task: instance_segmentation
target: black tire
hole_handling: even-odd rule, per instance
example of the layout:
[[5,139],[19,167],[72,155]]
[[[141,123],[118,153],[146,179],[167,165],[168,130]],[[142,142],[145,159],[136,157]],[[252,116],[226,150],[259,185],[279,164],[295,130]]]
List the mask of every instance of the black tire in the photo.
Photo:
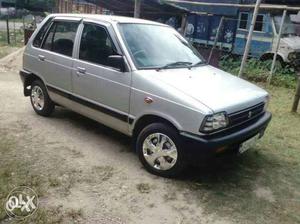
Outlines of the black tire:
[[[30,99],[32,106],[34,110],[37,114],[45,117],[49,117],[53,112],[55,108],[55,104],[54,103],[50,98],[48,94],[47,90],[45,86],[41,80],[36,80],[32,82],[31,86],[31,90]],[[32,94],[35,86],[39,87],[42,91],[44,98],[44,104],[42,108],[40,109],[38,109],[34,106]]]
[[[177,177],[183,172],[186,167],[186,160],[183,151],[181,139],[176,129],[166,124],[160,123],[154,123],[147,126],[139,133],[135,144],[136,146],[136,151],[141,162],[145,168],[145,169],[151,173],[159,176],[172,178],[173,177]],[[149,164],[146,160],[143,151],[143,144],[145,140],[149,135],[153,134],[155,133],[160,133],[167,136],[168,137],[172,140],[175,145],[177,149],[177,159],[174,165],[170,169],[166,170],[161,170],[154,167]]]

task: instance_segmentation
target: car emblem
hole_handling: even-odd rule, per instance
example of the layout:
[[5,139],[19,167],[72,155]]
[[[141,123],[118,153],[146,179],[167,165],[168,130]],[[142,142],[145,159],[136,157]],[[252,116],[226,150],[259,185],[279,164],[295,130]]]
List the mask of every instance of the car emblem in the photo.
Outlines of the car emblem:
[[251,110],[248,114],[248,118],[251,118],[252,116],[252,112]]

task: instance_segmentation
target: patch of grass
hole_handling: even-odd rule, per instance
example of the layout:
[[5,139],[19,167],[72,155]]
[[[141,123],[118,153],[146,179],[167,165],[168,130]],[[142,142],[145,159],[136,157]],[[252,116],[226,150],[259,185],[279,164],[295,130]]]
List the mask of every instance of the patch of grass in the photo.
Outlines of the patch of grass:
[[0,47],[7,46],[16,47],[20,47],[24,46],[24,34],[23,30],[16,30],[15,33],[12,29],[10,32],[10,45],[8,45],[7,38],[7,32],[5,31],[0,31]]
[[97,181],[101,181],[101,182],[109,180],[113,176],[114,172],[114,168],[110,166],[94,166],[92,169],[91,173],[92,173],[91,177],[97,179]]
[[[17,23],[23,23],[23,18],[10,18],[10,23],[14,22],[13,21]],[[6,17],[4,16],[0,18],[0,21],[2,21],[6,22]]]
[[45,209],[38,209],[36,213],[32,216],[27,219],[25,219],[23,223],[26,224],[34,223],[39,224],[56,224],[63,223],[64,219],[63,214],[61,207],[57,206],[58,207],[52,207]]
[[[13,135],[15,134],[19,136],[23,129],[16,130],[13,125],[11,129],[15,131],[12,135],[9,130],[0,128],[0,198],[0,222],[9,219],[5,211],[2,207],[6,203],[6,198],[10,191],[16,187],[21,186],[26,186],[32,188],[38,195],[40,201],[47,195],[50,188],[56,188],[59,192],[67,194],[77,180],[75,177],[80,172],[65,167],[61,165],[59,166],[55,163],[62,164],[61,160],[56,156],[55,158],[47,157],[49,164],[52,168],[41,166],[41,159],[43,158],[37,150],[34,152],[23,147],[27,144],[21,145],[18,143]],[[38,209],[32,216],[22,221],[22,223],[73,223],[78,221],[82,216],[82,211],[74,209],[65,209],[61,207],[46,207],[41,203]],[[58,178],[59,173],[63,173],[65,176],[61,179]],[[10,223],[19,223],[18,220],[13,219]],[[37,146],[31,143],[32,148]],[[22,138],[24,141],[28,134]],[[23,125],[16,124],[19,128]]]
[[18,49],[17,47],[5,46],[1,47],[0,48],[0,59],[12,53]]
[[[266,83],[270,73],[271,63],[272,65],[272,60],[264,61],[258,60],[253,58],[248,60],[244,71],[243,78],[256,82],[262,82]],[[296,73],[293,67],[287,65],[283,68],[277,64],[275,73],[273,76],[271,84],[274,86],[290,88],[296,88],[296,79],[297,81]],[[224,56],[220,63],[220,68],[232,74],[237,75],[239,72],[241,63],[241,59],[230,56]]]
[[80,209],[71,209],[66,212],[67,216],[72,218],[72,220],[75,220],[73,221],[81,219],[83,216],[83,211]]
[[83,218],[83,213],[81,209],[64,209],[60,206],[56,206],[58,207],[53,207],[41,209],[37,211],[37,212],[34,216],[30,217],[22,222],[22,223],[27,224],[35,223],[36,224],[50,224],[71,223],[79,223]]
[[47,180],[49,181],[49,186],[52,187],[57,187],[61,185],[61,181],[56,177],[51,177]]
[[137,189],[140,193],[146,193],[146,194],[151,192],[151,188],[150,184],[146,183],[140,183],[136,185]]
[[175,191],[172,191],[167,193],[163,196],[164,200],[164,201],[168,202],[169,201],[173,201],[177,199],[177,195]]
[[10,46],[7,42],[7,35],[6,31],[0,31],[0,59],[6,56],[15,51],[19,48],[24,46],[24,34],[22,30],[16,30],[16,32],[12,32],[10,36],[11,45],[10,43]]
[[[7,196],[12,189],[18,186],[27,186],[36,190],[40,195],[43,191],[39,183],[36,182],[37,178],[29,172],[30,166],[29,164],[26,164],[25,159],[19,157],[15,150],[17,150],[17,145],[15,141],[11,138],[7,137],[4,132],[0,132],[0,149],[1,153],[0,162],[0,203],[2,206],[5,202]],[[0,221],[8,218],[5,212],[2,208],[0,211]]]

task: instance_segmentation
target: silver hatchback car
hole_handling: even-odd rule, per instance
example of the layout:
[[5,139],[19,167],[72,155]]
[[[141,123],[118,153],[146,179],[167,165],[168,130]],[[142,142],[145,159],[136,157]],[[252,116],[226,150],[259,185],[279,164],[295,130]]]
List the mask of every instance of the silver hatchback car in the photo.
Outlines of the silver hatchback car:
[[145,20],[122,17],[95,15],[54,14],[48,16],[39,26],[28,43],[24,55],[23,70],[19,72],[24,85],[24,95],[30,97],[33,108],[38,115],[49,116],[58,104],[97,121],[107,126],[133,137],[135,149],[142,163],[148,171],[157,175],[170,177],[177,175],[190,163],[200,163],[199,158],[206,158],[222,152],[230,150],[242,153],[250,147],[256,139],[261,138],[271,118],[271,113],[266,111],[269,98],[266,91],[248,82],[208,65],[195,49],[174,29],[166,25]]

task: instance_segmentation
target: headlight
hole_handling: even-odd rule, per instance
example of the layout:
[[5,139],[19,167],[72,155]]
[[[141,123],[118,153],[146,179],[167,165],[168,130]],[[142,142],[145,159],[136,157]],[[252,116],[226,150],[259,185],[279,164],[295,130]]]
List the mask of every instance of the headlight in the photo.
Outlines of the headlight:
[[217,114],[207,116],[204,120],[202,125],[200,129],[201,132],[205,132],[206,133],[215,131],[221,129],[226,128],[228,125],[229,124],[227,116],[225,112],[221,112],[219,113],[215,113]]

